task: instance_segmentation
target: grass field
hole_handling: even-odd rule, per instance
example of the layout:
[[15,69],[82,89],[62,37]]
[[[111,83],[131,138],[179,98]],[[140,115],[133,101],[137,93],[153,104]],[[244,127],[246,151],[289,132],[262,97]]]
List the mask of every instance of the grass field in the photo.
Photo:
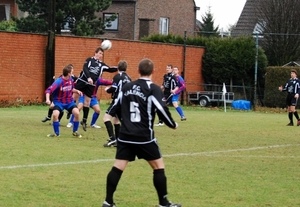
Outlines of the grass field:
[[[176,130],[171,130],[164,126],[155,128],[157,137],[165,160],[168,183],[169,199],[175,202],[180,202],[185,207],[288,207],[300,206],[300,127],[287,127],[288,119],[286,113],[259,112],[247,111],[236,111],[228,109],[226,113],[222,110],[193,107],[184,107],[187,122],[181,122],[177,112],[171,108],[174,119],[178,121],[180,127]],[[106,176],[112,165],[115,152],[115,148],[106,148],[102,146],[108,137],[102,121],[103,113],[101,114],[97,123],[103,127],[100,129],[88,128],[86,133],[80,128],[79,132],[84,136],[80,139],[72,137],[70,128],[66,128],[67,121],[64,115],[61,124],[61,136],[57,138],[49,138],[45,136],[53,132],[52,125],[40,121],[47,113],[47,106],[26,106],[14,108],[0,108],[0,174],[1,178],[0,193],[0,207],[100,207],[105,197],[105,188]],[[129,164],[122,177],[115,195],[115,201],[118,207],[155,207],[158,203],[156,193],[152,184],[152,171],[146,162],[141,159]],[[108,105],[100,105],[104,112]]]

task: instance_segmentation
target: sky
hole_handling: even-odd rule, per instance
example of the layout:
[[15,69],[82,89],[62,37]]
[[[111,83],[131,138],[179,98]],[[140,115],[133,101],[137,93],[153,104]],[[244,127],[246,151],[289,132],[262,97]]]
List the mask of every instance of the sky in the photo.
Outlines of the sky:
[[195,0],[196,7],[200,7],[200,11],[197,11],[197,19],[202,22],[202,16],[205,16],[205,14],[208,10],[210,5],[211,9],[211,12],[214,18],[214,23],[215,27],[219,25],[219,30],[223,29],[223,31],[227,31],[229,27],[229,25],[234,25],[238,20],[241,13],[246,2],[246,0]]

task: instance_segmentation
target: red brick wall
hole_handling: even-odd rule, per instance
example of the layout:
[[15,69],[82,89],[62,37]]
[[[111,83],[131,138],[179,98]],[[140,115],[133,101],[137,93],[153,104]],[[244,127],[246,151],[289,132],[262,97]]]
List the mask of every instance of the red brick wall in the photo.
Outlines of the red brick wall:
[[[42,35],[26,34],[18,33],[0,32],[0,47],[1,51],[0,62],[0,100],[30,102],[35,101],[40,102],[44,101],[45,51],[47,44],[47,35]],[[179,67],[181,71],[183,67],[184,49],[182,45],[172,45],[157,43],[148,43],[135,41],[115,40],[111,40],[113,45],[111,50],[105,51],[103,62],[111,66],[117,65],[118,61],[123,59],[128,62],[128,73],[133,80],[138,78],[137,65],[142,58],[149,58],[153,60],[155,65],[155,70],[152,81],[161,86],[163,74],[166,72],[166,64],[172,64]],[[82,69],[83,64],[86,58],[94,55],[95,48],[101,45],[101,40],[97,38],[88,38],[64,36],[56,36],[56,43],[55,68],[55,76],[58,77],[62,72],[63,67],[71,62],[74,66],[74,74],[78,75]],[[200,47],[194,47],[188,46],[186,49],[186,63],[185,78],[187,85],[187,91],[193,91],[200,90],[200,84],[204,84],[201,72],[202,66],[202,57],[204,53],[204,49]],[[103,100],[111,98],[100,87],[98,94]],[[111,80],[114,74],[107,73],[103,73],[103,78]]]
[[23,102],[36,100],[40,102],[43,100],[45,57],[46,36],[42,35],[0,32],[0,72],[1,70],[0,79],[0,100],[15,101]]

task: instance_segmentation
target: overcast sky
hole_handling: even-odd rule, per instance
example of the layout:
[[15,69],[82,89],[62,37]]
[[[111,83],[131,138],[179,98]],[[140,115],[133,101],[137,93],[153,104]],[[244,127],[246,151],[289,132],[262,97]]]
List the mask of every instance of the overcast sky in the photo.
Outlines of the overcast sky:
[[213,13],[215,26],[219,26],[220,31],[223,27],[224,32],[228,30],[229,26],[235,24],[238,20],[244,6],[246,2],[246,0],[195,0],[196,6],[200,7],[200,11],[197,11],[197,19],[201,21],[206,12],[208,11],[210,5],[211,9],[211,10],[212,15]]

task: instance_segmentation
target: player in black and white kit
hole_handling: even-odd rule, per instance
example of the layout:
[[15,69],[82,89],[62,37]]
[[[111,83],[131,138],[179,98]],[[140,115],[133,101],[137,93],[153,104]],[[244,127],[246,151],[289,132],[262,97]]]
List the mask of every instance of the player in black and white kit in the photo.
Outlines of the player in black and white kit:
[[[104,63],[102,61],[104,50],[100,47],[98,47],[95,51],[95,53],[93,57],[87,58],[83,66],[83,69],[78,78],[75,87],[75,89],[82,91],[84,95],[83,116],[82,122],[81,123],[83,127],[84,131],[86,131],[86,122],[88,117],[91,98],[92,97],[95,86],[95,82],[97,81],[99,77],[101,77],[103,72],[115,72],[117,71],[117,67],[110,67]],[[79,96],[75,94],[74,98],[77,102],[79,100]]]
[[288,93],[286,99],[286,103],[288,107],[288,117],[290,121],[287,125],[288,126],[293,126],[293,113],[297,120],[297,126],[299,126],[300,124],[299,116],[296,110],[296,107],[299,96],[299,92],[300,86],[299,80],[297,77],[297,72],[294,68],[292,71],[291,69],[291,77],[286,83],[284,87],[280,86],[278,89],[280,90],[278,91],[285,91]]
[[[161,86],[162,91],[163,89],[164,98],[163,98],[167,105],[172,103],[172,97],[174,93],[175,93],[178,88],[178,82],[176,77],[173,73],[173,67],[170,63],[166,68],[167,73],[163,76],[163,82]],[[158,124],[154,125],[157,126],[162,126],[164,125],[162,120],[159,120]]]
[[106,92],[112,94],[112,102],[105,114],[103,120],[106,127],[109,138],[107,143],[104,144],[104,147],[116,146],[117,142],[116,138],[118,138],[119,134],[120,126],[120,122],[118,118],[119,117],[114,117],[114,124],[115,134],[113,131],[113,127],[111,122],[112,118],[112,117],[109,113],[114,103],[114,101],[118,96],[119,93],[124,85],[125,84],[131,82],[131,78],[128,76],[126,72],[127,68],[127,62],[123,60],[120,60],[118,64],[118,74],[116,74],[113,78],[113,82],[111,86],[106,88]]
[[153,71],[154,65],[150,59],[143,59],[138,65],[140,76],[138,80],[125,84],[109,113],[113,116],[117,113],[121,121],[121,125],[114,165],[107,176],[106,191],[106,198],[102,206],[103,207],[115,207],[113,199],[113,195],[123,172],[130,161],[134,161],[136,157],[140,159],[144,159],[149,163],[153,170],[153,182],[158,195],[159,207],[181,207],[181,205],[171,203],[167,198],[167,181],[164,169],[165,167],[159,147],[153,131],[153,126],[156,113],[158,114],[159,118],[163,120],[166,125],[173,129],[176,129],[178,125],[173,119],[163,99],[163,94],[159,86],[155,85],[151,80],[151,76]]

